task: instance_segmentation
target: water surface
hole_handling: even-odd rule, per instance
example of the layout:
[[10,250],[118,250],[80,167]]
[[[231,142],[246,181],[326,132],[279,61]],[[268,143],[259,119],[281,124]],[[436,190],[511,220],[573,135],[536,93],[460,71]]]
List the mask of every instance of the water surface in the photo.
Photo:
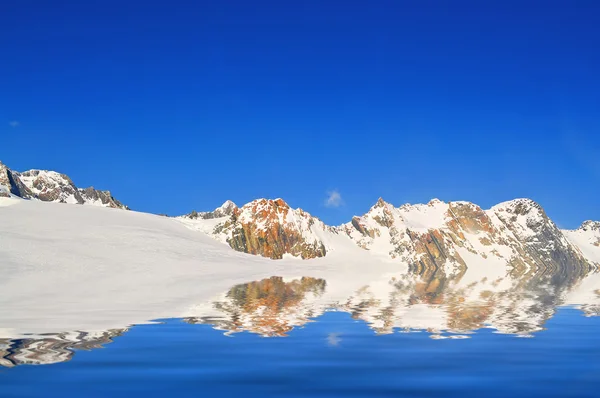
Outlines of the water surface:
[[65,397],[187,396],[365,396],[455,397],[475,396],[498,397],[597,397],[600,390],[600,291],[594,288],[597,274],[572,275],[545,272],[495,279],[466,280],[464,275],[404,275],[363,286],[342,300],[329,301],[327,280],[310,277],[287,279],[272,277],[237,285],[205,305],[199,316],[164,320],[157,323],[99,332],[74,331],[41,336],[0,340],[0,385],[2,397],[60,396]]

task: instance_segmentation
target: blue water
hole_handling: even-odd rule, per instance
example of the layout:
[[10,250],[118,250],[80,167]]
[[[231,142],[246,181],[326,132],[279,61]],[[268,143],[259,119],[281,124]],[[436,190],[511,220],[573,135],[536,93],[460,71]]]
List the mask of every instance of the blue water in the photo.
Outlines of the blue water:
[[600,317],[584,317],[580,310],[562,307],[545,325],[545,330],[534,333],[533,339],[496,333],[491,329],[478,329],[467,339],[434,340],[428,332],[378,335],[363,321],[353,319],[346,312],[328,312],[301,327],[292,329],[286,337],[265,338],[249,332],[237,333],[230,337],[206,324],[190,324],[178,319],[170,319],[158,324],[136,326],[99,348],[86,351],[77,350],[69,361],[47,365],[0,368],[0,397],[8,397],[204,397],[254,397],[284,396],[297,397],[377,397],[381,396],[408,397],[600,397]]

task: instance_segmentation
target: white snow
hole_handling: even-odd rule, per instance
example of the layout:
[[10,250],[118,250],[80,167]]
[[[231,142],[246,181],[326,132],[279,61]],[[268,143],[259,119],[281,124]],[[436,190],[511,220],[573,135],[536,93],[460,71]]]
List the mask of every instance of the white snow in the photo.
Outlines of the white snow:
[[562,232],[570,242],[579,248],[585,257],[600,265],[600,231],[590,229],[586,230],[581,229],[574,230],[563,230]]
[[433,198],[428,204],[406,205],[399,207],[399,214],[403,221],[405,226],[410,229],[417,232],[426,232],[432,228],[438,228],[444,225],[447,218],[446,214],[449,208],[448,204]]

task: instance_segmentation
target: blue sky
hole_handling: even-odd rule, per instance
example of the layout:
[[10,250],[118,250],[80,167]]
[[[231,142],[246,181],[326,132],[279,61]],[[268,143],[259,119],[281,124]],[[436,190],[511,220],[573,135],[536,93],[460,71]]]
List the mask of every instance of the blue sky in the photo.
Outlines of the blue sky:
[[[230,198],[240,205],[257,197],[281,197],[332,224],[345,222],[353,215],[365,213],[380,195],[393,204],[425,202],[432,198],[473,201],[484,207],[519,196],[538,200],[561,227],[577,227],[584,219],[600,219],[600,28],[597,22],[600,6],[598,1],[313,1],[131,2],[21,1],[1,4],[0,48],[4,56],[0,67],[0,160],[15,169],[43,168],[65,172],[79,185],[111,190],[116,197],[136,210],[172,214],[213,208]],[[338,206],[325,206],[328,193],[339,192]]]

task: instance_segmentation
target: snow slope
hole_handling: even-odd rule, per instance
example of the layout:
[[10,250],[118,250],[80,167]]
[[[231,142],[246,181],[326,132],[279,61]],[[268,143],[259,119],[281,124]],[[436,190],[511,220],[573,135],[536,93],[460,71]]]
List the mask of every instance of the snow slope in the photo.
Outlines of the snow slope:
[[578,246],[585,256],[600,265],[600,222],[586,221],[576,230],[564,230],[563,232],[570,241],[577,246]]

